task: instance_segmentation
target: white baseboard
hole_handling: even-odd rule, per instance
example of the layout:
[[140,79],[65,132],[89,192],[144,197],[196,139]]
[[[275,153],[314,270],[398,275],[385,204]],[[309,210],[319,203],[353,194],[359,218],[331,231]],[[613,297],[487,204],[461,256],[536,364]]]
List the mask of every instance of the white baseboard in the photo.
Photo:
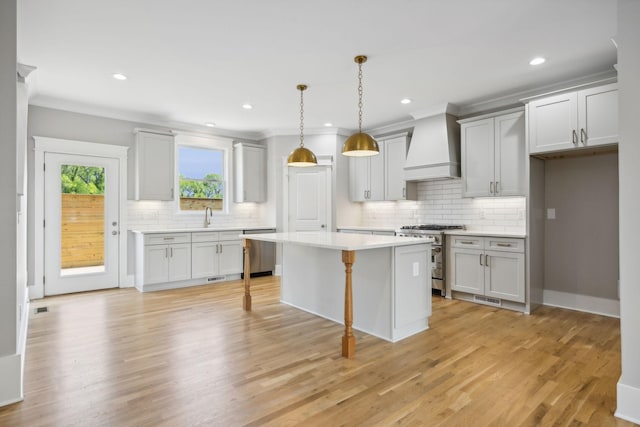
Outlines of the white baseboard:
[[620,304],[618,300],[614,300],[584,295],[563,292],[551,290],[543,290],[543,305],[558,307],[612,317],[620,318]]
[[12,354],[0,357],[0,378],[3,378],[0,382],[0,407],[8,405],[23,400],[23,390],[22,386],[23,380],[22,372],[23,364],[23,354]]
[[624,384],[619,381],[617,384],[617,408],[615,414],[616,417],[638,424],[640,424],[640,407],[637,402],[640,402],[640,388],[634,387]]

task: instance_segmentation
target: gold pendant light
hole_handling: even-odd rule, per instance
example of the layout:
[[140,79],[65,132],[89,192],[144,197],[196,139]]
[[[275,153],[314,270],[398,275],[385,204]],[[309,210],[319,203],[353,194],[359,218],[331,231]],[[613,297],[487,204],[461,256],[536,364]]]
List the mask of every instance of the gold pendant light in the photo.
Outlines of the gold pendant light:
[[363,93],[362,82],[362,64],[367,61],[367,57],[363,55],[359,55],[354,58],[354,60],[359,66],[358,79],[358,91],[359,101],[358,105],[359,109],[359,132],[350,136],[345,142],[342,149],[342,154],[346,156],[360,157],[365,156],[371,156],[379,154],[379,148],[377,142],[369,135],[362,132],[362,97]]
[[309,167],[317,165],[317,161],[316,157],[312,151],[304,147],[303,121],[304,115],[303,93],[307,88],[307,86],[303,84],[298,84],[297,88],[300,92],[300,145],[288,156],[288,165],[296,167]]

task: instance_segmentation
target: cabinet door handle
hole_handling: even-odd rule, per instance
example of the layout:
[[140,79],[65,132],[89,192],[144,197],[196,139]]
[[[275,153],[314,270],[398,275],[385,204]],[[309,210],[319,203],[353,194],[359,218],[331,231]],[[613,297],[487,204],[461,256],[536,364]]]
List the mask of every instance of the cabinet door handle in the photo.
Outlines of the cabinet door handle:
[[168,248],[169,247],[165,248],[165,258],[166,258],[170,257],[168,255]]
[[572,131],[572,141],[574,145],[578,145],[578,139],[577,134],[575,129],[573,130]]
[[580,139],[584,146],[585,144],[586,146],[586,140],[587,140],[586,136],[586,132],[584,128],[581,128],[580,133]]
[[469,241],[460,241],[461,244],[472,244],[475,242]]
[[497,243],[496,245],[500,247],[510,247],[513,245],[509,243]]
[[223,253],[223,247],[220,243],[219,247],[220,245],[220,253]]
[[490,266],[489,263],[489,255],[485,255],[485,266]]
[[494,183],[492,182],[490,182],[490,194],[493,194],[494,192],[494,185],[493,187]]
[[216,246],[216,254],[220,253],[219,252],[219,248],[218,244],[214,245]]
[[170,251],[170,257],[173,257],[173,249],[171,246]]
[[500,188],[499,183],[497,180],[495,183],[495,194],[498,194],[500,192]]
[[479,265],[483,266],[481,265],[483,265],[482,260],[483,255],[481,253],[479,256]]
[[402,197],[405,198],[406,198],[406,188],[403,187],[402,192]]
[[174,240],[174,237],[164,237],[163,240],[166,241]]

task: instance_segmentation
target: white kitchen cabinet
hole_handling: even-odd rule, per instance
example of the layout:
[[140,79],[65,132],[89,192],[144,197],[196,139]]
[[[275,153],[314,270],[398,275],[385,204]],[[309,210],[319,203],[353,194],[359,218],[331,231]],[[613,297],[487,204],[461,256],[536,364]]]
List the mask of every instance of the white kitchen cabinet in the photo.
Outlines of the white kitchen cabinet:
[[524,239],[486,237],[450,236],[450,278],[451,290],[465,293],[521,303],[525,303],[525,272]]
[[403,200],[407,200],[407,193],[406,182],[404,178],[404,166],[406,161],[407,149],[407,136],[404,135],[392,138],[383,140],[384,149],[385,179],[385,188],[384,199],[390,201]]
[[173,135],[137,130],[135,146],[135,173],[134,177],[135,185],[134,200],[163,200],[168,201],[174,199],[175,166],[174,162],[175,152],[174,139]]
[[380,201],[384,200],[384,155],[382,147],[378,155],[363,157],[352,157],[349,159],[350,187],[350,201]]
[[525,126],[524,111],[513,111],[506,114],[500,114],[488,117],[466,119],[459,121],[461,125],[461,151],[463,194],[464,197],[484,197],[515,196],[524,194],[526,149],[525,144]]
[[145,236],[144,243],[144,285],[191,279],[191,237],[189,233],[168,233],[166,234],[156,234]]
[[415,183],[409,187],[404,178],[404,166],[406,159],[408,134],[404,134],[380,138],[376,138],[380,151],[378,155],[369,157],[354,157],[350,158],[349,174],[350,201],[391,201],[411,199],[416,199]]
[[267,162],[266,147],[254,144],[240,143],[236,143],[233,147],[234,175],[234,203],[251,202],[265,202],[267,199],[267,179],[266,166]]
[[529,154],[544,153],[613,144],[618,143],[618,99],[617,84],[611,84],[560,94],[533,100],[528,104],[529,144]]
[[168,232],[164,233],[134,231],[135,245],[135,287],[141,291],[147,291],[169,289],[199,285],[213,281],[219,281],[239,278],[243,270],[244,253],[240,236],[241,230],[221,231]]
[[241,241],[239,237],[239,231],[231,231],[227,232],[202,232],[192,233],[192,279],[201,278],[232,274],[240,274],[243,270],[243,250]]

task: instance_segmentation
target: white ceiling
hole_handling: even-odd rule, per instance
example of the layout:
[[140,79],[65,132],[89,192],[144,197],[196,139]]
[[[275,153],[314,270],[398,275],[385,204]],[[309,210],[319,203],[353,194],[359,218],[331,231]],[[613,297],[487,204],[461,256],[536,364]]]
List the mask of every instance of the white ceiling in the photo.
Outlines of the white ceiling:
[[[616,32],[616,0],[327,0],[321,1],[281,0],[249,0],[227,1],[201,0],[23,0],[19,1],[18,61],[39,68],[35,73],[33,104],[116,117],[200,125],[214,121],[220,129],[245,132],[267,132],[282,129],[295,129],[299,123],[299,94],[295,85],[305,83],[310,87],[305,93],[305,129],[320,128],[326,122],[345,129],[357,128],[357,66],[352,59],[357,53],[370,56],[364,67],[364,128],[371,128],[409,119],[446,102],[463,107],[514,93],[612,70],[617,51],[610,39]],[[548,58],[546,63],[535,68],[527,64],[532,57],[539,55]],[[128,80],[120,83],[110,76],[117,71],[128,75]],[[240,108],[247,101],[256,107],[250,111]],[[403,106],[399,101],[408,96],[414,102]]]

